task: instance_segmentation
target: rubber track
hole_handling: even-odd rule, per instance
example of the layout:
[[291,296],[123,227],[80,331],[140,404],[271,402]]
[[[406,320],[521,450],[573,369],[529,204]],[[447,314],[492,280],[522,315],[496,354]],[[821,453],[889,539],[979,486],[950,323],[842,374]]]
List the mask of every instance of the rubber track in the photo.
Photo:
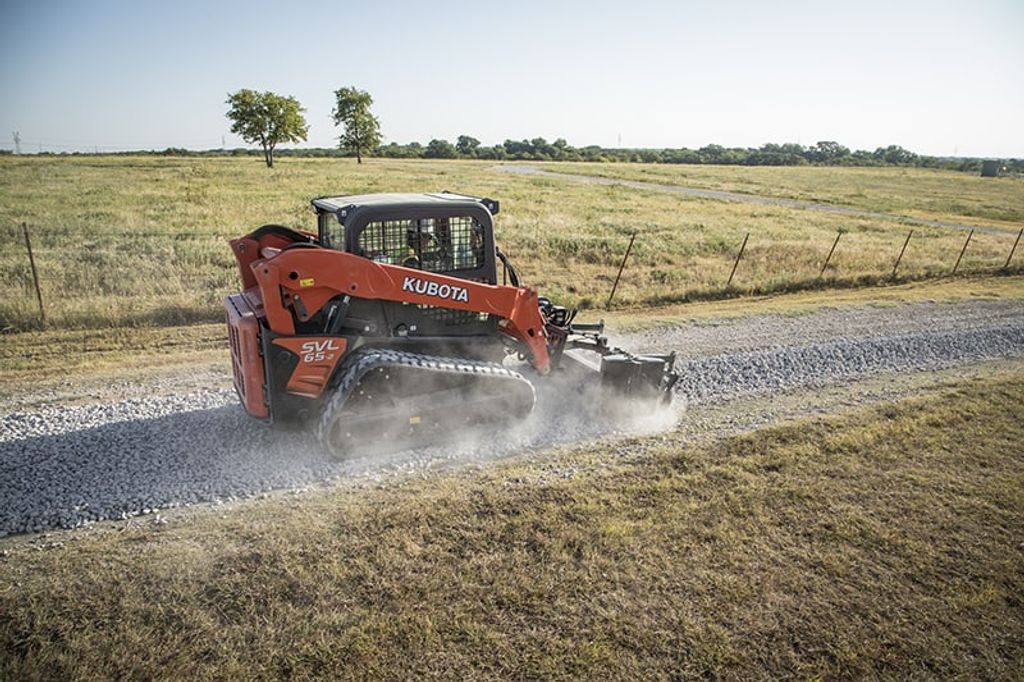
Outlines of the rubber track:
[[533,385],[520,373],[495,363],[456,358],[441,357],[387,349],[372,348],[358,350],[352,353],[338,373],[338,379],[319,417],[316,432],[317,439],[326,450],[333,452],[328,439],[331,427],[341,415],[349,396],[357,386],[361,377],[378,367],[401,365],[443,373],[452,373],[472,375],[487,375],[525,382],[533,391]]

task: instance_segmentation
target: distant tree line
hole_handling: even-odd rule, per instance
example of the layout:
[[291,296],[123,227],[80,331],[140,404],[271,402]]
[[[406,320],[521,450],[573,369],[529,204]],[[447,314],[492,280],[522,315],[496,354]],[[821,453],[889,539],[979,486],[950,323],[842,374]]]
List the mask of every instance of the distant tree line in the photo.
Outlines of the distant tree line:
[[[597,146],[573,147],[560,138],[551,143],[542,138],[517,141],[509,140],[497,145],[485,146],[473,137],[462,135],[454,144],[448,140],[434,139],[425,145],[415,142],[404,144],[391,143],[377,146],[372,152],[363,151],[364,156],[407,159],[453,159],[612,162],[713,165],[768,166],[895,166],[933,168],[971,172],[979,172],[983,158],[941,157],[916,154],[897,145],[877,148],[873,151],[850,149],[835,142],[825,141],[808,146],[792,143],[779,144],[769,143],[757,148],[728,147],[712,144],[698,149],[678,148],[652,149],[608,148]],[[160,151],[123,153],[183,156],[262,156],[262,150],[241,148],[196,151],[179,148],[168,148]],[[274,154],[279,157],[355,157],[355,149],[323,148],[279,149]],[[1012,174],[1024,174],[1024,159],[1001,159],[1001,164]]]
[[[680,148],[608,148],[597,146],[573,147],[563,137],[550,142],[541,137],[519,140],[507,139],[499,144],[487,146],[471,135],[460,135],[454,144],[446,139],[432,139],[425,145],[418,142],[381,144],[380,122],[370,111],[373,101],[371,94],[353,87],[335,90],[336,105],[332,113],[335,125],[342,129],[337,149],[303,149],[283,150],[279,155],[317,157],[322,156],[355,156],[360,164],[364,156],[409,159],[455,159],[614,162],[754,166],[895,166],[937,168],[978,172],[983,159],[924,156],[895,145],[868,150],[853,150],[835,141],[819,141],[810,146],[794,143],[768,143],[756,148],[732,147],[710,144],[698,149]],[[262,144],[267,165],[271,167],[274,147],[277,142],[305,140],[307,127],[299,101],[270,93],[255,93],[249,89],[229,95],[228,103],[233,106],[226,115],[233,121],[232,132],[240,133],[246,142]],[[284,103],[289,106],[252,106],[240,110],[236,102],[246,98],[256,98],[256,102]],[[1024,173],[1024,159],[1006,159],[1001,163],[1012,174]]]
[[[498,145],[484,147],[477,139],[463,134],[453,145],[449,140],[433,139],[425,146],[417,142],[402,145],[393,143],[378,147],[375,155],[390,158],[415,158],[613,162],[714,165],[778,166],[824,165],[833,166],[907,166],[975,171],[980,169],[982,158],[941,157],[919,155],[896,144],[872,150],[852,150],[834,141],[821,141],[809,146],[793,143],[768,143],[756,148],[728,147],[712,144],[697,149],[681,148],[607,148],[594,145],[576,148],[561,137],[550,143],[543,138],[517,141],[509,139]],[[1007,159],[1003,162],[1011,172],[1024,172],[1024,159]]]

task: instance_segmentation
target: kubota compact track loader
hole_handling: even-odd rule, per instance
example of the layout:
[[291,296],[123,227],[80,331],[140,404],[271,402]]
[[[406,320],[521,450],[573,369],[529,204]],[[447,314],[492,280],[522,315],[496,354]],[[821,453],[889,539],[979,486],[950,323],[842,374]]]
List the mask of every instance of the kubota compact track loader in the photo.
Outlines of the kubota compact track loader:
[[[520,419],[534,409],[535,385],[561,373],[575,373],[610,390],[616,401],[668,402],[675,382],[674,356],[638,356],[607,346],[602,324],[574,325],[575,310],[557,306],[521,283],[515,269],[495,244],[492,219],[500,207],[494,200],[444,192],[435,194],[377,194],[313,199],[318,225],[317,234],[268,224],[232,242],[244,290],[225,299],[236,391],[249,415],[279,423],[313,424],[323,445],[337,457],[366,446],[400,448],[434,441],[464,427],[494,426]],[[576,359],[579,349],[596,353],[600,366]],[[498,263],[508,284],[498,282]]]

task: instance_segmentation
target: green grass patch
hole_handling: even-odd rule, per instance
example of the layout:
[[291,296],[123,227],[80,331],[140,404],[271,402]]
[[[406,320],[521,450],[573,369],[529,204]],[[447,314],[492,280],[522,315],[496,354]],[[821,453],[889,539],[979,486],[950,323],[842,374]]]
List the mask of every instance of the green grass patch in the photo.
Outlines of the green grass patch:
[[432,475],[375,488],[339,487],[307,494],[243,503],[227,510],[181,511],[166,525],[53,536],[57,545],[40,551],[24,540],[8,540],[0,568],[0,678],[130,677],[561,678],[1014,678],[1024,662],[1024,450],[1024,375],[1016,374],[934,391],[926,397],[848,414],[792,423],[698,447],[676,434],[553,452],[537,460]]

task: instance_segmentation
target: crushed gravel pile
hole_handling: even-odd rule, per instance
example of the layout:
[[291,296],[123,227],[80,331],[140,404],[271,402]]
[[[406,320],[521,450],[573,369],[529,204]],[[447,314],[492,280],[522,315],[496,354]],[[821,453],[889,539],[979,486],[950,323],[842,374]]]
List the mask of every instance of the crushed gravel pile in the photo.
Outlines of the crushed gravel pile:
[[[73,407],[49,407],[0,417],[0,535],[74,527],[100,520],[125,518],[179,505],[232,499],[278,489],[300,488],[344,476],[373,478],[385,471],[414,471],[446,462],[488,459],[547,445],[600,435],[611,430],[642,431],[670,427],[678,413],[639,423],[613,425],[588,413],[589,397],[542,393],[532,420],[497,439],[483,433],[456,444],[381,455],[364,455],[342,463],[330,461],[309,434],[274,431],[244,415],[232,391],[221,390],[162,396],[157,385],[152,397]],[[833,323],[837,310],[794,318],[740,320],[717,327],[660,329],[664,349],[685,351],[678,366],[684,376],[677,387],[680,410],[688,403],[723,401],[735,397],[804,386],[827,385],[862,376],[890,372],[926,371],[989,359],[1024,356],[1024,305],[994,307],[981,303],[952,306],[904,306],[870,311],[871,319],[855,328]],[[746,347],[724,342],[728,352],[709,353],[716,333],[724,340],[742,338]],[[685,354],[687,339],[705,337],[705,355]],[[648,331],[633,346],[637,348],[657,347],[659,331]],[[766,334],[764,325],[784,328],[787,333]],[[887,322],[902,333],[882,334]],[[914,315],[928,318],[911,325]]]

